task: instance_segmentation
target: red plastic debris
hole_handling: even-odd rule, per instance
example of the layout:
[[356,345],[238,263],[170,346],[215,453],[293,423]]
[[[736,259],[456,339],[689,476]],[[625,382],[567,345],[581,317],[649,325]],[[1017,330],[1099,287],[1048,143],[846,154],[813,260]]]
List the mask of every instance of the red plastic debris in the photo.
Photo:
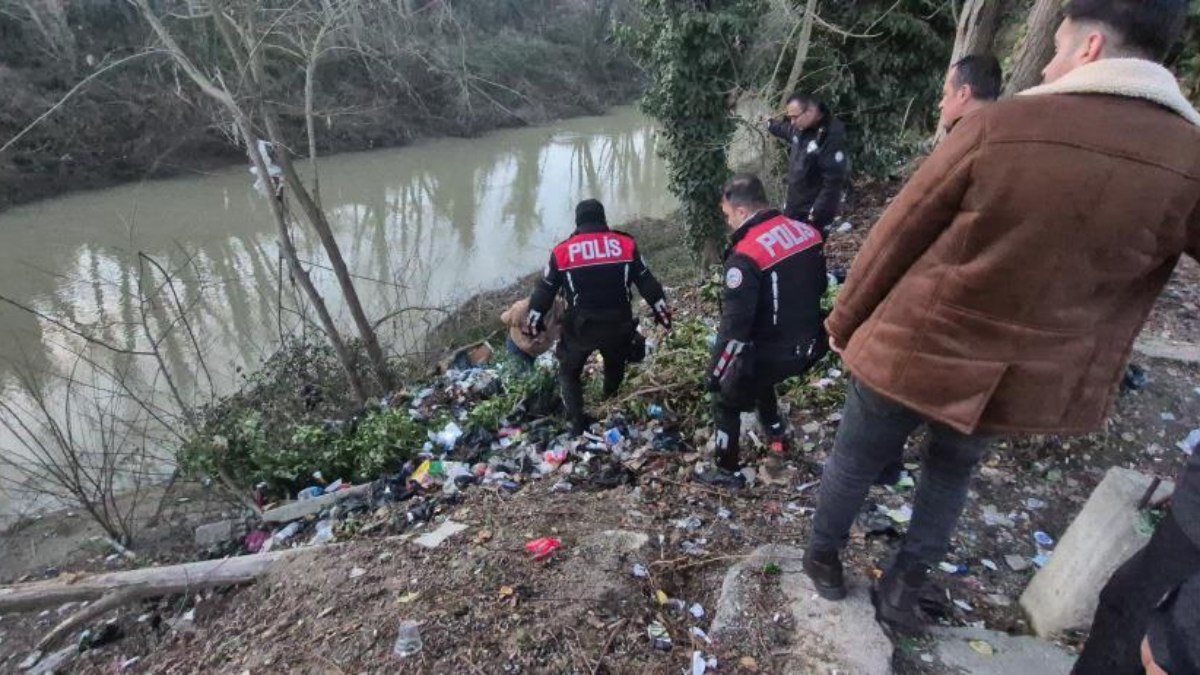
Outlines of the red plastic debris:
[[244,545],[249,553],[258,553],[262,548],[266,541],[271,538],[271,532],[256,530],[247,534],[244,539]]
[[561,547],[561,541],[556,538],[551,538],[547,537],[534,540],[527,543],[525,547],[528,552],[534,554],[533,560],[538,561],[543,560],[552,555],[555,551]]

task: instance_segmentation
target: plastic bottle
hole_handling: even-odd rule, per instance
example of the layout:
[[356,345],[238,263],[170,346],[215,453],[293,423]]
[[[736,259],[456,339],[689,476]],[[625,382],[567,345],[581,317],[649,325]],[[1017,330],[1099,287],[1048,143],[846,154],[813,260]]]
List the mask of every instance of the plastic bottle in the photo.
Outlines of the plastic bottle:
[[420,632],[420,623],[409,620],[405,620],[400,623],[397,639],[394,644],[393,653],[395,657],[403,659],[414,655],[421,651],[423,644],[422,638]]

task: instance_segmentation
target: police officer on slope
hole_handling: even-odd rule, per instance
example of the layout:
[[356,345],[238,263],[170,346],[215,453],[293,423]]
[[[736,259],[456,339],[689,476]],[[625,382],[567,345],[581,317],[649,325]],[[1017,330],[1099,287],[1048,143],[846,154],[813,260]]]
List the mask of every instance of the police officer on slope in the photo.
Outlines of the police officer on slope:
[[633,284],[652,308],[656,322],[669,330],[671,318],[662,286],[647,267],[632,236],[608,228],[603,206],[598,200],[587,199],[576,206],[576,229],[572,236],[555,247],[541,279],[536,285],[530,299],[529,329],[535,336],[544,330],[544,316],[561,290],[568,304],[563,319],[562,335],[555,352],[559,360],[563,401],[575,435],[583,433],[589,424],[583,410],[582,371],[591,353],[599,349],[604,361],[604,397],[613,396],[621,384],[636,328],[631,305]]
[[788,180],[787,198],[784,213],[790,218],[815,225],[826,237],[842,203],[844,188],[851,164],[845,148],[846,138],[844,124],[831,115],[826,105],[813,97],[802,94],[793,94],[786,103],[786,118],[781,120],[767,120],[768,132],[789,143]]
[[740,412],[756,408],[773,453],[782,456],[787,452],[786,425],[778,410],[776,385],[783,380],[803,373],[828,350],[820,304],[827,285],[822,235],[816,228],[785,216],[769,206],[762,182],[752,174],[735,175],[723,188],[721,207],[732,235],[724,260],[724,287],[720,325],[707,382],[708,389],[715,393],[716,451],[717,469],[698,476],[702,482],[735,489],[745,486],[739,460]]

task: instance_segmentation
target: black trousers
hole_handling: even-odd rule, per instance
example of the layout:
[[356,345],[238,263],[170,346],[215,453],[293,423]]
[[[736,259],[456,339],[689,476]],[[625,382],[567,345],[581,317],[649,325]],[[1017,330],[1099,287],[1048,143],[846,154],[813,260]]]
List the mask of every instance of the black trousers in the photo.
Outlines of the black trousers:
[[564,321],[563,331],[556,350],[560,365],[559,375],[563,401],[568,417],[577,430],[585,425],[585,418],[581,377],[587,361],[591,354],[598,350],[603,357],[604,377],[603,393],[606,398],[615,394],[623,381],[635,325],[632,319],[608,320],[590,318],[583,316],[568,316]]
[[1145,672],[1140,659],[1140,645],[1145,635],[1150,613],[1166,593],[1200,570],[1200,548],[1180,527],[1173,513],[1169,513],[1144,547],[1114,573],[1100,593],[1099,603],[1087,642],[1072,671],[1073,675],[1140,675]]
[[717,394],[714,400],[714,417],[716,428],[716,458],[718,467],[731,471],[737,471],[740,467],[740,448],[741,414],[752,409],[757,411],[760,423],[770,436],[774,438],[782,436],[786,428],[779,412],[776,386],[782,379],[774,377],[757,378],[749,387],[745,395],[736,397],[728,397]]

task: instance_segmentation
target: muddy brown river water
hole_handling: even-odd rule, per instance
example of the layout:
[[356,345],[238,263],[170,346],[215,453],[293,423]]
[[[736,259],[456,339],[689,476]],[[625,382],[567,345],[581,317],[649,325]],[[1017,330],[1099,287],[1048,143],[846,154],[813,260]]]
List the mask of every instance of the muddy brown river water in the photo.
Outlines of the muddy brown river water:
[[[110,393],[114,376],[133,382],[166,411],[174,406],[152,357],[121,353],[147,351],[150,338],[159,342],[164,362],[183,398],[196,403],[236,386],[239,368],[252,369],[279,344],[279,333],[296,330],[302,305],[285,286],[283,312],[278,311],[280,265],[274,224],[245,167],[210,174],[88,192],[16,208],[0,215],[0,294],[37,314],[0,302],[0,419],[0,452],[11,461],[23,462],[31,454],[30,443],[53,434],[30,389],[40,392],[60,431],[68,430],[79,451],[130,442],[104,424],[106,410],[128,410],[129,403]],[[405,148],[332,156],[319,163],[323,202],[369,315],[377,320],[406,307],[450,306],[481,290],[498,287],[544,264],[549,248],[573,229],[573,204],[590,196],[604,201],[612,224],[634,216],[663,216],[673,208],[651,123],[633,108],[619,108],[604,116],[569,120],[555,125],[497,132],[479,138],[427,140]],[[406,312],[382,323],[379,337],[396,353],[414,349],[437,312]],[[350,322],[317,241],[297,229],[298,244],[337,320],[349,329]],[[17,494],[27,477],[11,466],[0,465],[0,524],[50,502]],[[138,253],[143,253],[173,272],[174,296],[163,280]],[[175,299],[186,308],[194,343],[178,320]],[[138,288],[159,289],[157,302],[143,303]],[[208,373],[197,367],[196,351],[203,353]],[[106,345],[88,347],[78,332]],[[145,420],[144,411],[125,415]]]

